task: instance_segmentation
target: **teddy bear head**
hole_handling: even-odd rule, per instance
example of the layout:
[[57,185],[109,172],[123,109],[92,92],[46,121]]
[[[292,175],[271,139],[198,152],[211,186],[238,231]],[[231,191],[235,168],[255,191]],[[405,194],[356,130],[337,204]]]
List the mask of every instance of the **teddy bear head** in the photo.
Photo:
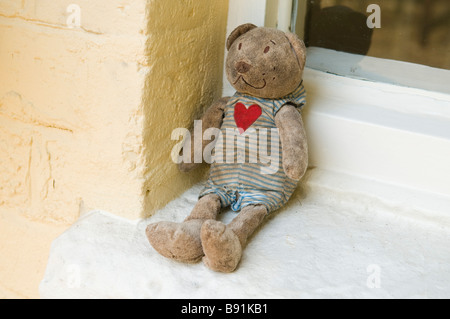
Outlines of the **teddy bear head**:
[[293,92],[302,83],[303,72],[306,60],[306,48],[302,40],[292,33],[270,28],[258,27],[252,24],[245,24],[236,28],[229,36],[227,40],[227,47],[228,53],[226,61],[226,72],[228,80],[235,89],[238,92],[261,98],[274,99],[283,97]]

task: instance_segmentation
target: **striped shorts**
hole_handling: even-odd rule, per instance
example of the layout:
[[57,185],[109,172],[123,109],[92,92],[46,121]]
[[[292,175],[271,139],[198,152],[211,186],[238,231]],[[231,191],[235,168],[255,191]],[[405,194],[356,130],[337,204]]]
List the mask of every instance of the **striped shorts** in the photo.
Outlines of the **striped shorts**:
[[233,188],[229,188],[225,186],[219,186],[215,185],[209,180],[201,193],[199,198],[209,194],[215,194],[219,196],[222,208],[230,206],[233,211],[238,212],[247,206],[254,205],[262,205],[266,207],[268,213],[272,212],[284,206],[289,199],[286,194],[282,192],[263,190],[264,191],[252,190],[238,190]]

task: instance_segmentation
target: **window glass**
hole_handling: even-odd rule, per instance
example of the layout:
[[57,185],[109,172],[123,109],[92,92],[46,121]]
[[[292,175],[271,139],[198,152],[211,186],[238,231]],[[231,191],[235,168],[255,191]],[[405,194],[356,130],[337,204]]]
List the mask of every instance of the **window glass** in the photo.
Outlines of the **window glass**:
[[450,0],[308,0],[305,33],[305,41],[308,46],[321,47],[346,52],[415,63],[443,69],[450,69]]
[[290,26],[298,35],[303,37],[308,48],[307,67],[314,69],[343,76],[397,85],[450,94],[450,0],[293,0],[296,18],[294,22],[297,27]]

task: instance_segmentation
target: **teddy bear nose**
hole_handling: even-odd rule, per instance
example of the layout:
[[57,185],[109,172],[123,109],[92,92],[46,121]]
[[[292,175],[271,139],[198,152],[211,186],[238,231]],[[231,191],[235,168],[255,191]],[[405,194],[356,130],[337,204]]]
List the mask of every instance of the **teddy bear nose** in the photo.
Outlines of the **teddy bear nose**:
[[248,64],[244,62],[237,62],[235,66],[238,73],[244,74],[248,72],[251,68],[251,65]]

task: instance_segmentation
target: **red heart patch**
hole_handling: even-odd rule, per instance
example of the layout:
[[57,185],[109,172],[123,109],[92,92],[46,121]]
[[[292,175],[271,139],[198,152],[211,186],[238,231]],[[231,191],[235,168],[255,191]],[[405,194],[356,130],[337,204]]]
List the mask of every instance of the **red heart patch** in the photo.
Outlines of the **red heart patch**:
[[234,115],[235,122],[239,130],[240,134],[243,134],[262,114],[262,110],[260,106],[255,104],[252,105],[247,109],[245,105],[241,103],[237,103],[235,106]]

